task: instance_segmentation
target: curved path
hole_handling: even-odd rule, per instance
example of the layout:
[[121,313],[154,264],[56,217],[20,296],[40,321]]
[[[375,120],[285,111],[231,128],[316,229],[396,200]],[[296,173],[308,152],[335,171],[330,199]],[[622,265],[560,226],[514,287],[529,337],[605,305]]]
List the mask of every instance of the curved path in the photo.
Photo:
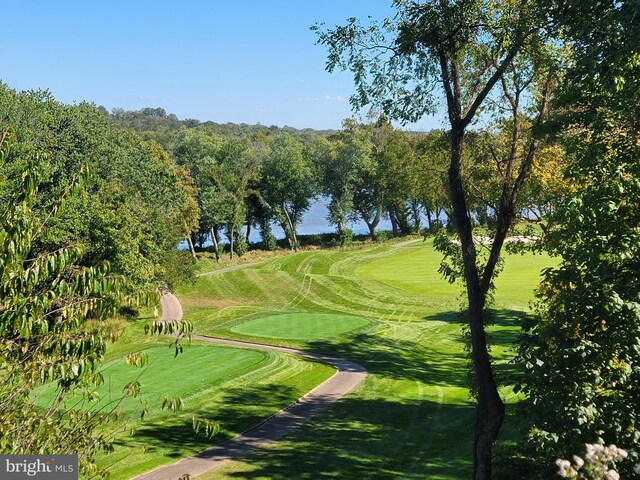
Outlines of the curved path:
[[[367,375],[366,369],[360,365],[344,360],[301,350],[275,346],[231,340],[199,335],[192,335],[192,339],[214,343],[268,350],[298,355],[314,359],[331,365],[338,369],[336,373],[292,404],[238,436],[194,455],[135,477],[134,480],[172,480],[182,478],[185,474],[193,478],[217,467],[228,460],[238,458],[254,450],[279,439],[290,432],[313,416],[321,412],[362,383]],[[162,296],[161,305],[163,310],[162,321],[181,319],[183,314],[182,308],[177,298],[169,293]]]
[[402,247],[416,243],[420,242],[424,242],[424,240],[422,239],[413,239],[405,241],[398,243],[388,245],[392,248],[397,248]]
[[227,272],[245,268],[257,265],[264,262],[264,261],[252,262],[243,264],[235,265],[203,273],[196,274],[196,277],[201,277],[219,274]]

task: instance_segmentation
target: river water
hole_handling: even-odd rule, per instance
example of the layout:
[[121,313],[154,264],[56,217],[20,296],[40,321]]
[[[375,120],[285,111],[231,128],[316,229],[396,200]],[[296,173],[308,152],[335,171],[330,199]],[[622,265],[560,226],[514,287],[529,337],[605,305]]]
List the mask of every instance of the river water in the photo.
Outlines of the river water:
[[[336,231],[336,226],[329,224],[327,219],[328,213],[327,205],[329,201],[324,197],[320,197],[314,201],[309,209],[304,215],[302,221],[298,226],[297,233],[300,235],[326,233],[331,233]],[[352,230],[354,234],[368,234],[369,231],[364,221],[361,220],[356,222],[349,222],[348,227]],[[254,243],[262,241],[259,229],[253,227],[250,234],[250,242]],[[274,224],[272,228],[274,234],[277,239],[281,239],[285,237],[284,232],[279,225]],[[391,222],[387,219],[382,219],[378,225],[377,230],[391,230]],[[179,248],[184,249],[188,248],[186,241],[180,244]],[[227,241],[225,236],[221,232],[220,236],[223,243]],[[204,246],[208,246],[212,243],[208,241]]]
[[[298,227],[297,233],[301,235],[309,234],[328,233],[336,232],[336,226],[329,224],[327,219],[328,213],[328,200],[324,197],[319,197],[305,214],[302,221]],[[347,227],[352,230],[354,234],[369,234],[369,230],[364,221],[360,220],[356,222],[349,222]],[[379,230],[391,230],[391,222],[387,219],[382,219],[377,228]],[[284,238],[284,231],[278,226],[274,226],[273,231],[276,238]],[[256,231],[257,237],[254,241],[253,231],[250,239],[251,242],[262,240]]]

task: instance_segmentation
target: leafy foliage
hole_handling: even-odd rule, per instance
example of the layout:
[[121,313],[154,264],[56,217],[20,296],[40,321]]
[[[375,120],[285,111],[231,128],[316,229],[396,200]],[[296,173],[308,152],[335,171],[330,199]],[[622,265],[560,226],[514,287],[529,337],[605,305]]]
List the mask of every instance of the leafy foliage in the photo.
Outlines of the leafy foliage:
[[5,203],[20,189],[21,175],[28,167],[28,159],[37,158],[40,186],[33,209],[43,218],[48,217],[52,206],[67,187],[80,167],[88,164],[93,174],[86,182],[84,191],[70,198],[49,221],[47,229],[36,240],[35,249],[51,250],[79,241],[86,245],[81,263],[89,265],[108,259],[114,272],[125,275],[132,285],[144,290],[162,283],[172,284],[175,279],[184,277],[183,262],[173,262],[174,251],[182,236],[183,219],[188,218],[192,193],[183,175],[164,151],[156,144],[144,142],[134,133],[115,128],[102,110],[88,104],[67,106],[55,101],[49,93],[40,91],[18,93],[0,84],[0,124],[13,126],[15,133],[14,146],[3,162],[4,183],[0,184],[0,199]]
[[598,132],[583,132],[591,138],[582,142],[581,165],[574,175],[581,185],[576,195],[555,217],[549,248],[553,253],[562,255],[563,261],[557,269],[548,271],[539,293],[539,319],[530,331],[523,346],[522,358],[527,374],[525,390],[529,395],[527,410],[531,416],[531,439],[545,458],[566,454],[587,441],[613,442],[628,450],[634,459],[640,455],[636,448],[640,440],[639,419],[640,391],[640,306],[638,277],[640,252],[640,216],[639,150],[637,141],[625,131],[610,125],[596,125]]
[[[48,92],[15,92],[0,84],[1,125],[12,123],[15,128],[3,127],[0,136],[0,198],[6,207],[0,216],[0,368],[4,372],[0,387],[0,450],[4,453],[78,453],[82,474],[88,477],[105,476],[92,460],[99,451],[110,451],[114,430],[105,426],[125,397],[138,397],[141,386],[136,380],[129,382],[120,398],[105,409],[92,409],[90,403],[99,399],[95,389],[103,381],[99,370],[108,342],[116,339],[120,332],[107,319],[121,315],[130,316],[139,306],[158,301],[157,287],[187,280],[191,277],[176,247],[194,205],[189,180],[158,145],[142,141],[137,135],[112,127],[102,110],[87,104],[67,107],[55,101]],[[183,350],[181,339],[188,336],[189,326],[167,323],[162,332],[177,333],[174,344],[177,353]],[[146,363],[146,355],[132,354],[126,361],[138,368]],[[45,393],[55,384],[55,396]],[[141,416],[147,412],[142,401]]]
[[[107,262],[86,267],[79,264],[86,250],[83,245],[77,244],[51,251],[44,251],[33,248],[48,226],[38,216],[35,208],[38,180],[38,168],[34,167],[24,174],[21,190],[14,194],[0,217],[0,366],[3,373],[0,388],[0,452],[5,453],[79,453],[82,473],[88,476],[100,473],[91,459],[98,451],[110,448],[108,436],[97,433],[96,428],[107,421],[109,412],[95,412],[67,408],[64,403],[72,392],[80,392],[87,398],[91,397],[92,388],[103,380],[97,368],[113,333],[102,320],[117,314],[119,307],[127,298],[128,289],[123,277],[111,275]],[[48,382],[57,382],[57,396],[47,405],[38,403],[37,388]],[[52,219],[62,205],[64,196],[52,205]],[[0,147],[2,157],[6,157],[9,147],[6,139]],[[80,184],[77,179],[70,187],[69,193]]]
[[308,155],[304,149],[302,143],[289,134],[283,133],[275,137],[271,145],[270,151],[263,162],[260,183],[261,197],[268,207],[276,220],[282,227],[292,249],[296,251],[299,247],[297,236],[297,227],[301,220],[303,215],[308,209],[317,191],[317,185],[316,176]]
[[[527,374],[522,387],[529,395],[523,410],[529,441],[529,463],[552,461],[556,457],[566,458],[584,443],[613,443],[626,450],[636,463],[639,457],[640,424],[640,304],[638,274],[640,270],[640,145],[637,126],[640,102],[637,89],[640,48],[634,2],[579,2],[560,0],[546,5],[557,29],[570,43],[574,59],[559,99],[563,114],[558,120],[563,145],[575,163],[568,173],[568,180],[573,186],[571,198],[551,219],[548,250],[563,259],[558,268],[547,271],[539,293],[538,316],[523,340],[520,358]],[[620,464],[621,478],[639,478],[629,464]],[[595,29],[588,22],[598,17]]]

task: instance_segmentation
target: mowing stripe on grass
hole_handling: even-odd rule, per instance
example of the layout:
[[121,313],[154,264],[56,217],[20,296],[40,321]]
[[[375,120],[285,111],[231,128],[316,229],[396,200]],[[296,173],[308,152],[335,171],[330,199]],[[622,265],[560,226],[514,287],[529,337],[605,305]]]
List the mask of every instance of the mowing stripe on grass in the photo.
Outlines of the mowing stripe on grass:
[[[290,348],[222,339],[194,334],[193,339],[221,344],[268,350],[304,356],[331,365],[338,370],[335,374],[306,394],[296,402],[240,435],[232,439],[210,448],[196,455],[184,458],[172,464],[158,468],[134,478],[136,480],[165,480],[171,478],[180,478],[185,475],[192,477],[205,473],[221,465],[228,460],[236,459],[254,450],[279,439],[292,431],[311,417],[323,411],[362,383],[367,375],[366,369],[358,364],[324,355]],[[163,297],[162,307],[167,306],[174,314],[178,309],[173,303],[180,303],[174,295]]]

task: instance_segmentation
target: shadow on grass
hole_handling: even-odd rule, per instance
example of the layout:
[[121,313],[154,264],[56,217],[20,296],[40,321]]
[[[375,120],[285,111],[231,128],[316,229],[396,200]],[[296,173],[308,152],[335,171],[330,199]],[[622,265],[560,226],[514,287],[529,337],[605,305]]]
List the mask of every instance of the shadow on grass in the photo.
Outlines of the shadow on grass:
[[[145,444],[149,452],[165,450],[170,458],[179,458],[183,456],[185,451],[196,451],[225,440],[259,423],[269,416],[297,399],[295,389],[284,385],[267,385],[265,386],[250,386],[226,390],[224,397],[215,401],[211,408],[200,409],[187,415],[180,414],[166,420],[161,424],[146,425],[139,428],[135,433],[136,440]],[[196,433],[193,428],[192,415],[198,418],[205,418],[213,420],[220,424],[221,432],[213,438],[209,438],[203,433]]]
[[[491,319],[490,323],[487,328],[490,344],[498,346],[507,347],[514,345],[525,319],[526,313],[518,310],[502,309],[490,309]],[[447,311],[425,316],[423,320],[430,321],[439,321],[459,325],[461,329],[468,324],[468,320],[464,312],[452,311]],[[463,341],[460,335],[460,341]]]
[[427,321],[439,321],[448,323],[453,324],[457,324],[461,327],[467,323],[467,321],[464,313],[460,311],[447,311],[445,312],[439,312],[434,314],[426,315],[423,319]]
[[460,352],[447,352],[446,355],[436,351],[431,345],[414,341],[393,339],[389,339],[378,335],[365,333],[350,337],[347,342],[338,344],[327,341],[320,341],[310,342],[306,349],[340,358],[347,359],[365,367],[369,373],[380,375],[384,377],[401,380],[405,379],[443,386],[465,386],[465,376],[459,374],[464,372],[466,357],[460,342]]
[[[308,343],[306,349],[350,360],[363,365],[370,373],[381,375],[388,378],[415,380],[431,385],[467,387],[467,353],[465,352],[462,328],[466,323],[465,315],[456,311],[447,311],[423,317],[425,321],[442,321],[459,326],[460,330],[453,330],[447,337],[447,346],[442,345],[442,339],[420,341],[393,339],[370,333],[361,333],[348,338],[347,342],[339,343],[331,341],[316,341]],[[516,341],[523,314],[519,310],[492,310],[494,323],[489,329],[489,341],[491,345],[510,348]],[[501,376],[503,371],[509,377],[515,372],[513,366],[502,361],[497,367]]]
[[[519,329],[523,322],[523,320],[527,314],[523,311],[508,309],[501,309],[493,308],[489,310],[491,315],[492,325],[504,327],[513,327]],[[453,324],[457,324],[461,327],[467,324],[468,320],[465,312],[461,311],[444,311],[424,316],[423,319],[429,321],[439,321]]]
[[347,398],[305,424],[282,441],[251,454],[242,461],[242,470],[227,474],[232,478],[255,479],[261,478],[278,479],[361,479],[430,478],[469,479],[474,409],[467,405],[445,405],[433,402],[410,400],[401,403],[382,400]]
[[[521,373],[520,367],[511,362],[517,351],[517,342],[521,327],[527,314],[521,311],[508,309],[491,309],[491,324],[487,326],[487,334],[489,347],[494,347],[492,355],[494,359],[494,370],[498,383],[502,385],[514,384],[519,380]],[[443,321],[448,323],[459,324],[461,329],[466,325],[467,319],[464,312],[449,311],[435,314],[424,317],[425,320]],[[495,352],[495,347],[505,348],[507,352],[499,355]]]

